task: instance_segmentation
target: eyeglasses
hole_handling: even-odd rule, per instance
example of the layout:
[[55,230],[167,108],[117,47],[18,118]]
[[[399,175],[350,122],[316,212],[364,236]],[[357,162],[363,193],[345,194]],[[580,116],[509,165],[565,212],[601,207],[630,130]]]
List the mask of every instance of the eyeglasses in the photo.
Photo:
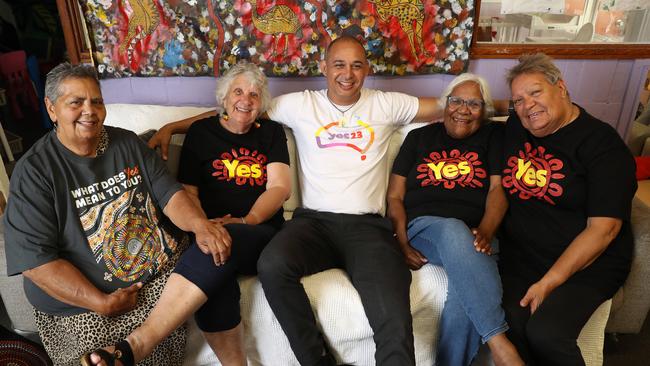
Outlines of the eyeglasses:
[[484,104],[482,100],[475,99],[465,100],[459,97],[453,96],[447,96],[447,105],[451,110],[455,110],[460,108],[461,106],[466,105],[469,110],[473,112],[480,112]]

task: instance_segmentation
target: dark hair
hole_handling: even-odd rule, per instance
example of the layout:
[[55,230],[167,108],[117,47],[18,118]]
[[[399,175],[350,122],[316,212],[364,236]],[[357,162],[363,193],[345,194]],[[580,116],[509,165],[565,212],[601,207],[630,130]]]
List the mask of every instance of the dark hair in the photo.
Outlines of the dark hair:
[[58,65],[51,70],[46,76],[45,91],[45,97],[49,99],[54,104],[60,95],[60,91],[59,89],[60,85],[65,79],[72,78],[85,78],[94,80],[99,88],[99,82],[97,74],[93,66],[84,64],[74,65],[67,62]]

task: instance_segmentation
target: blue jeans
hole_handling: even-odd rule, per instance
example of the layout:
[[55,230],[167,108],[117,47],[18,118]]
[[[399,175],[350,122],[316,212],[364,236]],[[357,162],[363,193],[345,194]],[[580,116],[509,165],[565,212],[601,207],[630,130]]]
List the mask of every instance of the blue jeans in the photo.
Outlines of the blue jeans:
[[[473,244],[474,236],[464,222],[459,219],[428,216],[414,218],[408,225],[408,236],[412,246],[426,256],[431,264],[442,266],[446,271],[448,279],[448,292],[440,323],[436,362],[438,366],[452,366],[469,365],[477,353],[481,340],[484,344],[493,336],[508,330],[504,312],[501,306],[502,290],[495,254],[490,256],[476,251]],[[492,252],[496,253],[497,240],[492,241]]]

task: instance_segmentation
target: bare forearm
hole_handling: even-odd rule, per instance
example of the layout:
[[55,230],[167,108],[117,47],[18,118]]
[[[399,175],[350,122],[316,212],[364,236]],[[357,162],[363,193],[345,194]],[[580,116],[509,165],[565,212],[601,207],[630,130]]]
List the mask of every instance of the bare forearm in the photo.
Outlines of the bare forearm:
[[188,196],[194,204],[198,207],[202,207],[198,194],[198,187],[190,185],[184,184],[183,183],[183,187]]
[[502,221],[508,206],[508,203],[502,188],[491,189],[487,195],[485,212],[479,225],[479,229],[483,232],[488,234],[492,238]]
[[266,221],[272,217],[282,206],[284,202],[288,199],[290,192],[289,188],[277,186],[269,188],[263,193],[260,195],[244,218],[247,224],[258,224]]
[[401,245],[406,245],[408,242],[408,237],[406,229],[407,221],[407,217],[404,205],[402,200],[398,198],[393,198],[389,197],[387,200],[387,215],[391,221],[393,225],[393,230],[397,237],[398,241]]
[[[575,273],[587,267],[595,261],[606,249],[619,232],[621,225],[621,221],[609,218],[590,218],[587,226],[572,242],[544,276],[541,281],[549,286],[553,289],[565,282]],[[606,224],[594,223],[594,219],[596,221],[604,220]]]
[[443,110],[439,103],[438,98],[432,97],[418,97],[419,105],[418,110],[415,117],[414,116],[413,122],[428,122],[440,120],[443,116]]
[[64,303],[89,310],[101,314],[105,314],[106,294],[101,291],[90,282],[85,275],[78,270],[73,264],[66,260],[62,259],[58,259],[26,271],[22,274],[33,282],[50,296]]
[[190,231],[195,233],[200,229],[197,225],[205,225],[207,220],[206,216],[202,209],[195,203],[187,192],[183,190],[178,190],[168,202],[163,211],[179,229],[186,231]]
[[406,177],[396,174],[391,174],[389,181],[389,186],[387,192],[387,214],[393,225],[393,229],[399,243],[403,247],[409,244],[406,230],[407,218],[404,202],[404,198],[406,193]]
[[251,224],[255,225],[264,222],[273,216],[290,196],[291,192],[291,186],[290,169],[287,164],[279,162],[272,162],[267,167],[267,180],[266,189],[257,199],[244,218],[247,224]]
[[[191,232],[195,234],[195,241],[201,251],[205,254],[210,254],[213,258],[215,265],[222,265],[228,259],[232,242],[229,234],[222,224],[211,222],[207,219],[206,215],[199,205],[191,198],[192,194],[183,189],[175,193],[168,202],[163,211],[170,218],[174,224],[182,230]],[[197,188],[193,186],[185,186],[188,190],[198,192]]]

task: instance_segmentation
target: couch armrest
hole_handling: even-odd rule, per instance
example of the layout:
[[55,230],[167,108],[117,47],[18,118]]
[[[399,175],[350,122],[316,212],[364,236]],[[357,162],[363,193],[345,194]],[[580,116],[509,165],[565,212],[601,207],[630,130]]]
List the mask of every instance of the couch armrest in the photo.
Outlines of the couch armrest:
[[33,317],[33,309],[26,297],[23,287],[23,279],[22,275],[7,277],[6,266],[5,246],[3,225],[0,221],[0,295],[6,311],[11,323],[12,328],[22,334],[27,333],[38,332]]
[[283,204],[285,219],[291,219],[294,210],[302,205],[301,201],[300,182],[298,173],[299,169],[299,161],[296,148],[295,138],[292,132],[288,127],[283,127],[287,138],[287,144],[290,161],[291,187],[291,195],[287,201]]
[[[184,134],[178,134],[172,136],[168,149],[168,159],[165,163],[168,170],[172,176],[176,178],[178,174],[178,167],[182,148],[182,144],[184,140]],[[146,143],[150,140],[157,131],[154,129],[150,129],[139,134],[138,133],[138,137]],[[159,148],[156,148],[156,152],[160,155],[161,153]]]
[[631,125],[627,141],[627,145],[634,156],[645,155],[650,155],[650,146],[648,143],[650,140],[650,126],[642,124],[638,122],[634,121]]
[[643,145],[643,147],[640,153],[640,156],[650,156],[650,137],[647,137],[644,142]]
[[615,333],[638,333],[643,325],[650,306],[650,289],[648,285],[650,281],[650,207],[635,197],[632,204],[632,227],[634,239],[634,254],[630,273],[622,288],[614,296],[611,314],[607,325],[606,332]]
[[183,146],[170,143],[168,150],[168,158],[166,162],[165,162],[168,170],[173,177],[177,178],[178,174],[178,168],[182,147]]

